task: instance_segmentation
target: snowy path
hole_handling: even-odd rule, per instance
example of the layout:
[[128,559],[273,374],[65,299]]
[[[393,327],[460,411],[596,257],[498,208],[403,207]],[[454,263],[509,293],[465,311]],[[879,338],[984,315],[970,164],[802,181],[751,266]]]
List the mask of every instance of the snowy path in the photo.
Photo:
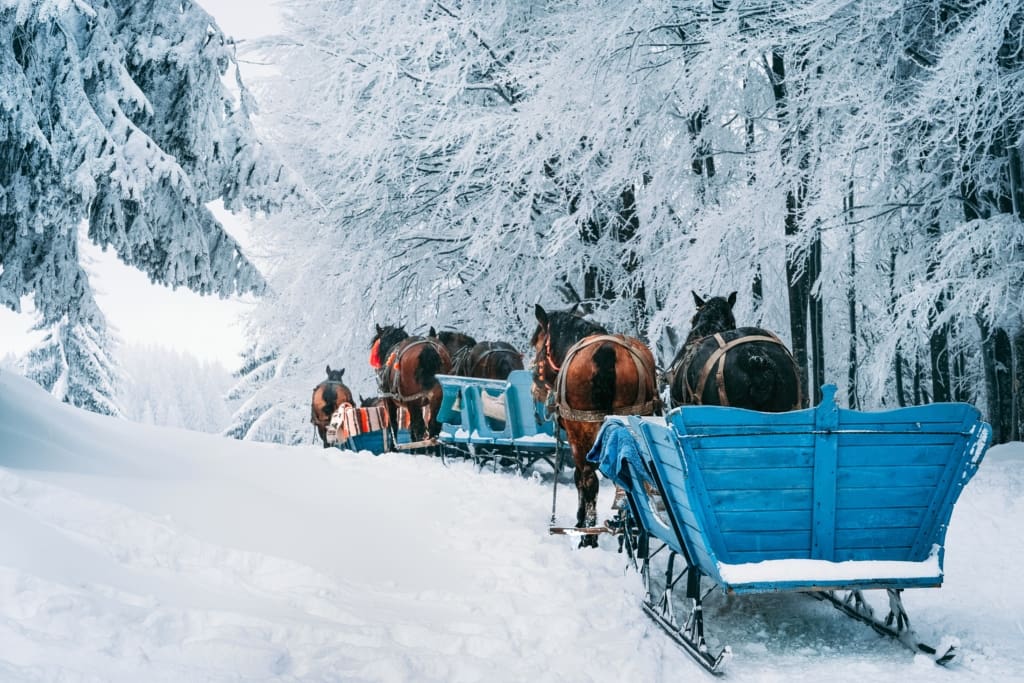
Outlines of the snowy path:
[[[246,444],[188,432],[150,428],[94,416],[58,404],[21,378],[0,372],[0,681],[671,681],[705,676],[639,611],[639,585],[607,538],[599,551],[577,551],[570,539],[545,535],[551,489],[535,480],[479,471],[461,462],[447,468],[436,459]],[[804,596],[786,594],[709,602],[710,636],[723,636],[737,654],[727,674],[732,681],[901,680],[1012,681],[1024,675],[1024,598],[1016,577],[1024,551],[1024,447],[1018,444],[993,450],[958,504],[947,542],[946,587],[907,592],[906,603],[924,637],[959,637],[963,657],[946,672]]]

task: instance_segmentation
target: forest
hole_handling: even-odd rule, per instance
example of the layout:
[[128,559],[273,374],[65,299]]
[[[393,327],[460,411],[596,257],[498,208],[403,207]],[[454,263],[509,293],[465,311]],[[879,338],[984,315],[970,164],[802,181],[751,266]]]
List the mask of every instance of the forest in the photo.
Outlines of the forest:
[[[785,0],[617,3],[608,0],[372,3],[296,0],[284,4],[281,34],[236,45],[195,2],[0,1],[0,301],[12,308],[31,295],[48,339],[29,356],[29,375],[75,404],[114,413],[109,335],[77,256],[80,232],[162,283],[212,294],[255,292],[261,297],[248,323],[255,342],[229,393],[238,406],[228,433],[240,438],[286,442],[308,440],[308,393],[326,365],[343,366],[359,394],[376,391],[366,354],[375,324],[403,324],[412,333],[445,327],[527,348],[535,302],[553,310],[577,304],[611,330],[645,338],[664,368],[688,330],[693,297],[737,292],[736,321],[778,332],[794,352],[812,404],[822,383],[836,383],[846,406],[876,408],[954,400],[975,403],[993,425],[996,442],[1024,439],[1024,4],[1017,0]],[[245,255],[204,206],[215,199],[255,216],[257,252]],[[237,73],[240,60],[270,64],[274,73],[245,84]]]

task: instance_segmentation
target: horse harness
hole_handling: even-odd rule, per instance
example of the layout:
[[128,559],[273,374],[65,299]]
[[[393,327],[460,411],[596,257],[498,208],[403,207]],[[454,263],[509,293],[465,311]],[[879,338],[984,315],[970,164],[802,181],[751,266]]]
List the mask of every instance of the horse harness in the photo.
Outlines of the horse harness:
[[434,388],[422,390],[410,395],[403,395],[400,390],[401,375],[400,370],[402,356],[416,346],[429,345],[433,346],[435,350],[442,351],[447,355],[447,350],[441,343],[429,338],[425,338],[412,341],[399,350],[391,353],[384,364],[380,368],[377,373],[378,385],[381,397],[393,399],[403,403],[409,403],[422,399],[429,398]]
[[[574,356],[583,350],[596,344],[610,342],[627,350],[636,367],[638,378],[639,397],[637,403],[614,410],[617,415],[653,415],[661,409],[661,402],[655,391],[649,399],[645,377],[654,376],[654,370],[630,343],[624,341],[622,336],[602,334],[586,338],[572,347],[562,363],[562,368],[566,367]],[[580,410],[570,407],[565,399],[566,391],[566,373],[559,371],[556,380],[556,406],[559,416],[577,422],[601,422],[609,413],[602,410]],[[548,354],[548,362],[554,369],[555,365]]]
[[[686,391],[688,404],[701,405],[707,381],[714,368],[719,401],[719,406],[730,406],[725,388],[724,373],[726,355],[731,349],[746,343],[762,341],[777,344],[787,351],[787,355],[791,357],[783,342],[774,334],[766,331],[765,334],[742,336],[726,342],[720,332],[709,336],[715,339],[718,345],[702,366],[696,389],[690,386],[688,375],[689,368],[698,350],[709,337],[702,337],[692,343],[674,373],[683,372],[683,383]],[[802,392],[798,383],[796,409],[802,405]]]

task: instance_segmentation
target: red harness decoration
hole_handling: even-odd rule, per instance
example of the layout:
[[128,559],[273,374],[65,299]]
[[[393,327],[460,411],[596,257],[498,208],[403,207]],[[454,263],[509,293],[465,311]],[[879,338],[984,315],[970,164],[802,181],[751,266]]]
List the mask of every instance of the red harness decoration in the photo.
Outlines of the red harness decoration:
[[380,341],[379,339],[372,345],[369,361],[369,363],[373,369],[381,369],[382,363],[380,356]]

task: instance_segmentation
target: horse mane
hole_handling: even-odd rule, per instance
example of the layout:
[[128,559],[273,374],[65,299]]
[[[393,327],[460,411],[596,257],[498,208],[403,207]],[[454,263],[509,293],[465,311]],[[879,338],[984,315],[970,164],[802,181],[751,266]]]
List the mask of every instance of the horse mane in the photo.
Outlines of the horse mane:
[[371,342],[370,347],[372,348],[374,344],[379,340],[380,344],[379,348],[382,359],[388,350],[409,337],[403,327],[389,326],[385,326],[377,329],[379,330]]
[[[577,314],[572,310],[548,312],[548,322],[547,327],[548,337],[551,342],[553,350],[558,357],[563,358],[569,347],[585,337],[597,334],[607,334],[606,328]],[[541,325],[537,329],[530,345],[536,345],[540,332]]]
[[472,337],[466,334],[457,331],[443,330],[437,334],[437,337],[446,348],[450,350],[454,347],[472,347],[477,345],[477,341]]

